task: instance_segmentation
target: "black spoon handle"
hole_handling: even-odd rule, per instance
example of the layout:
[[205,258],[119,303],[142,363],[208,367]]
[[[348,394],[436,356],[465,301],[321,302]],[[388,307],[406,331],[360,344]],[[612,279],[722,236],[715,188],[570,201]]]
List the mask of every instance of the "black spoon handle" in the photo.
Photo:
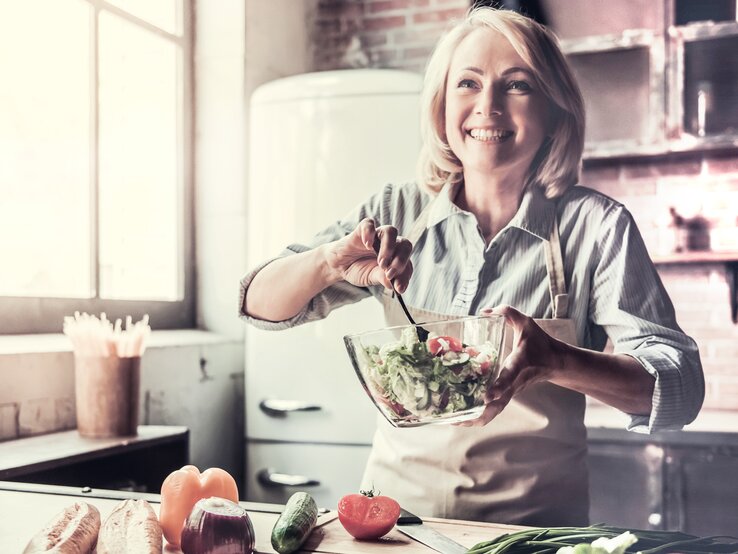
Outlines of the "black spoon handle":
[[[394,293],[402,308],[409,322],[413,325],[418,326],[417,324],[412,317],[407,308],[401,295],[395,290]],[[393,291],[394,289],[394,283],[393,285]]]
[[[394,281],[391,281],[393,292],[399,302],[404,313],[410,323],[415,326],[418,334],[418,338],[422,341],[426,341],[429,335],[428,331],[416,323],[410,313],[400,293],[395,290]],[[373,249],[377,255],[379,253],[380,243],[379,237],[375,235],[375,238],[373,244]]]

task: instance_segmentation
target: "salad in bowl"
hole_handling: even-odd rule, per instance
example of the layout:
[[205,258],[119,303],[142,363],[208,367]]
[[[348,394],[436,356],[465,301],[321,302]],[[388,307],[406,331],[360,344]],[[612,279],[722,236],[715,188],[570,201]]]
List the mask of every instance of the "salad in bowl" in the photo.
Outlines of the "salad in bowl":
[[421,342],[414,324],[345,336],[344,340],[352,362],[365,390],[378,408],[391,424],[398,427],[416,426],[431,423],[445,423],[465,421],[479,417],[483,411],[487,386],[497,376],[504,329],[504,319],[500,316],[484,315],[421,324],[429,333],[427,340]]

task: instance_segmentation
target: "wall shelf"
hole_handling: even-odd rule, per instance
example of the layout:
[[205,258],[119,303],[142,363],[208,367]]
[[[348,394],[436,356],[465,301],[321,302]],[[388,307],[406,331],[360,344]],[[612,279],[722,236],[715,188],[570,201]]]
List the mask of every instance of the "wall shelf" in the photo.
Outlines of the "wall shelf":
[[678,252],[671,254],[652,257],[652,261],[657,265],[693,264],[694,263],[738,263],[738,251],[732,252],[698,251],[689,251],[685,252]]
[[738,323],[738,252],[689,251],[665,255],[652,257],[653,263],[657,266],[663,266],[689,264],[705,264],[716,263],[725,265],[727,283],[728,281],[731,316],[733,323]]
[[651,157],[672,152],[701,152],[716,149],[734,149],[738,147],[738,111],[734,100],[738,90],[738,62],[733,54],[738,46],[738,25],[735,0],[713,0],[709,3],[690,0],[624,0],[614,14],[609,0],[568,0],[562,3],[544,0],[543,6],[551,28],[559,36],[562,49],[577,77],[586,104],[587,130],[584,159],[608,159],[626,157]]

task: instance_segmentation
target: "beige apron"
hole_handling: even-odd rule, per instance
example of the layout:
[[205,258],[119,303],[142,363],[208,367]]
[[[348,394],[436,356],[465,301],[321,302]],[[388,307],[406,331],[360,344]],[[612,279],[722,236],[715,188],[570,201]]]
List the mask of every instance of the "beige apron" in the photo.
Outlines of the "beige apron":
[[[588,475],[586,463],[586,431],[583,423],[585,400],[583,394],[548,383],[537,383],[518,393],[496,418],[484,427],[465,427],[437,424],[413,428],[394,428],[380,414],[372,448],[362,482],[363,488],[374,488],[394,498],[404,507],[418,515],[536,526],[586,525],[588,521]],[[558,222],[555,217],[550,239],[544,243],[554,318],[534,320],[549,334],[570,344],[577,343],[573,321],[567,318],[568,303],[558,231]],[[396,298],[386,291],[382,296],[387,324],[391,326],[408,324]],[[409,307],[416,322],[427,322],[458,318]],[[418,218],[407,238],[414,244],[425,230],[431,203]],[[512,333],[509,327],[502,360],[511,351]]]

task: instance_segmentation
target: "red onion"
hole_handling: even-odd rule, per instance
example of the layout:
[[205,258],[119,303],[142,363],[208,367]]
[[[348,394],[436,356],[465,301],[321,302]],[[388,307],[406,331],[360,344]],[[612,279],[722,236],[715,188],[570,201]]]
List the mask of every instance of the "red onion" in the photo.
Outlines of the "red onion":
[[226,499],[215,497],[211,497],[197,502],[187,519],[181,535],[181,549],[184,554],[251,554],[254,550],[254,530],[249,516],[245,509],[238,504]]

